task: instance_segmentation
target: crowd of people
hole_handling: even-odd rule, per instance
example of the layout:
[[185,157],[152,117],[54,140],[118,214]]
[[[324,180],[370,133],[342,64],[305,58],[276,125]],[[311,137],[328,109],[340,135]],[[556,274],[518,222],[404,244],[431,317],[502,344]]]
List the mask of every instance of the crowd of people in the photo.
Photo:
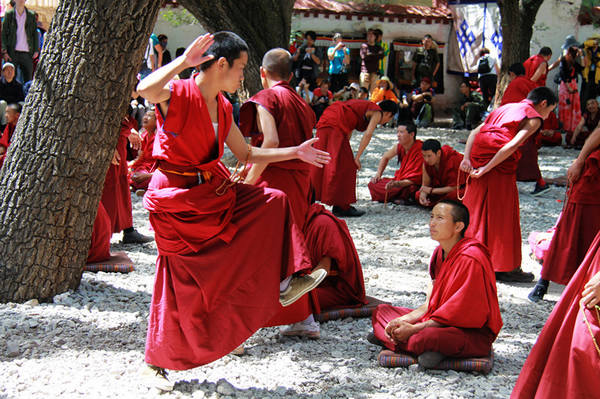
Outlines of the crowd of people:
[[[597,45],[580,48],[572,42],[558,61],[550,65],[551,49],[544,48],[523,63],[510,66],[512,79],[499,106],[480,123],[480,113],[493,102],[496,63],[485,50],[480,53],[479,92],[467,81],[460,86],[462,101],[454,116],[463,128],[471,128],[464,155],[436,140],[418,140],[418,130],[433,122],[432,81],[441,66],[433,38],[426,35],[411,68],[415,86],[410,92],[399,92],[380,68],[388,50],[381,42],[382,31],[370,30],[360,50],[361,66],[359,82],[348,82],[349,53],[339,33],[325,55],[316,48],[314,31],[298,36],[291,49],[271,49],[263,57],[260,73],[263,89],[240,106],[238,121],[225,94],[238,91],[250,51],[244,40],[230,31],[202,35],[170,60],[166,35],[150,36],[132,103],[123,121],[96,218],[88,260],[97,261],[110,256],[110,235],[123,231],[123,243],[142,243],[154,240],[134,230],[131,209],[131,190],[142,196],[155,236],[158,254],[146,343],[144,379],[163,391],[174,389],[165,369],[182,370],[204,365],[230,353],[244,353],[243,342],[261,327],[281,326],[281,334],[318,339],[320,330],[314,316],[327,310],[368,305],[359,255],[343,217],[359,217],[365,213],[351,205],[356,202],[356,175],[377,125],[396,124],[398,140],[384,154],[368,186],[373,201],[430,207],[430,237],[439,243],[432,256],[429,271],[432,281],[423,305],[415,309],[380,304],[374,311],[369,341],[393,351],[415,356],[422,368],[435,368],[446,358],[487,357],[503,324],[495,282],[531,282],[534,276],[521,270],[521,236],[517,179],[520,168],[535,169],[536,195],[548,187],[537,167],[537,137],[555,140],[555,129],[546,126],[559,103],[559,122],[573,130],[569,140],[583,145],[569,172],[569,200],[560,218],[538,282],[530,295],[531,301],[542,300],[550,281],[568,285],[523,369],[513,395],[517,397],[586,397],[598,366],[600,353],[595,338],[600,332],[597,305],[600,301],[599,202],[600,129],[592,123],[598,120],[597,83],[592,79],[597,70],[587,61],[578,65],[578,57],[594,60]],[[17,100],[4,104],[6,127],[0,141],[0,163],[4,157],[21,110]],[[10,85],[18,68],[27,77],[21,56],[7,52],[13,63],[4,63],[1,84]],[[587,69],[585,112],[578,120],[577,75]],[[545,85],[547,72],[560,63],[560,99]],[[240,163],[232,174],[221,162],[225,143]],[[322,57],[329,59],[329,78],[318,80]],[[390,160],[400,164],[393,177],[383,177]],[[350,139],[354,131],[363,132],[357,150],[351,148]],[[22,32],[19,11],[24,1],[15,1],[17,32]],[[567,361],[571,362],[568,375],[554,381]],[[254,245],[259,236],[268,246]]]

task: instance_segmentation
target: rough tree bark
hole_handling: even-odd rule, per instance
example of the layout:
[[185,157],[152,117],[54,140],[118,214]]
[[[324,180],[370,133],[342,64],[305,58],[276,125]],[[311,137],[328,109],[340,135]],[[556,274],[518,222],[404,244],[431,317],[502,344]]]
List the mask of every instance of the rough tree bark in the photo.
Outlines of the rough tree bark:
[[23,301],[33,298],[48,300],[58,293],[77,288],[89,248],[92,227],[108,167],[117,142],[119,125],[124,115],[150,32],[156,20],[160,2],[149,0],[62,0],[59,6],[44,44],[44,51],[5,163],[0,172],[0,301]]
[[294,0],[248,0],[244,1],[232,0],[223,0],[215,2],[200,0],[179,0],[180,4],[190,11],[208,31],[213,32],[224,30],[233,31],[242,37],[248,44],[250,49],[249,60],[245,74],[245,86],[252,96],[262,88],[259,76],[259,69],[264,53],[270,49],[276,47],[287,48],[291,26],[291,18]]
[[503,40],[502,55],[502,64],[501,73],[498,79],[495,101],[495,106],[499,105],[505,89],[509,82],[508,69],[513,63],[525,61],[530,55],[530,43],[533,32],[533,26],[539,9],[544,0],[498,0],[497,3],[500,11]]

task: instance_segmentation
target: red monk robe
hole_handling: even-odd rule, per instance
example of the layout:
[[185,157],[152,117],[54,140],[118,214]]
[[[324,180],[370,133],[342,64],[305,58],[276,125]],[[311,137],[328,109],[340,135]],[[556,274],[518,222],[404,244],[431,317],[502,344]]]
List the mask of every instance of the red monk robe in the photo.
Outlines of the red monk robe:
[[[256,105],[262,106],[272,115],[275,121],[279,139],[279,147],[287,147],[299,145],[313,136],[312,129],[316,122],[316,118],[313,110],[296,92],[287,82],[281,81],[271,88],[260,91],[243,104],[240,110],[240,129],[245,136],[251,137],[251,145],[259,147],[263,142],[263,135],[258,131]],[[294,218],[301,230],[304,226],[310,202],[310,165],[300,160],[287,161],[268,164],[255,185],[262,187],[276,188],[286,193],[293,211]]]
[[319,140],[314,147],[329,153],[332,160],[322,168],[312,167],[311,172],[311,178],[315,192],[316,200],[326,204],[338,206],[344,209],[351,204],[356,202],[356,179],[357,169],[349,140],[353,130],[365,131],[370,121],[365,116],[366,112],[372,110],[382,112],[378,105],[368,100],[349,100],[335,102],[325,109],[317,124],[317,136]]
[[[281,81],[272,87],[259,92],[242,105],[240,112],[240,129],[243,134],[250,137],[252,146],[261,146],[264,138],[258,129],[257,118],[257,105],[264,107],[274,117],[279,140],[279,147],[287,147],[299,145],[312,137],[312,129],[316,122],[316,118],[313,110],[296,92],[287,82]],[[305,224],[310,202],[310,178],[309,165],[299,160],[290,160],[285,162],[269,163],[260,176],[255,185],[264,188],[274,188],[282,191],[287,195],[295,222],[301,230]],[[310,315],[318,312],[314,290],[291,305],[286,307],[281,307],[279,311],[265,326],[275,326],[295,323],[304,320]],[[315,267],[318,262],[311,264]]]
[[116,233],[133,226],[132,213],[131,196],[129,187],[127,157],[127,139],[132,129],[137,129],[137,123],[135,119],[127,115],[121,123],[120,133],[116,149],[120,157],[120,161],[118,165],[111,164],[107,172],[102,195],[101,201],[111,220],[112,232]]
[[386,202],[386,185],[391,181],[409,180],[415,184],[404,187],[394,187],[387,191],[387,201],[391,202],[395,200],[407,200],[413,198],[422,183],[422,166],[423,162],[422,149],[422,140],[416,140],[407,153],[402,144],[398,144],[397,148],[399,168],[395,173],[393,178],[383,178],[376,182],[369,182],[368,187],[373,201]]
[[312,292],[316,293],[320,312],[334,308],[362,306],[366,303],[365,291],[362,267],[350,233],[345,222],[332,214],[319,204],[312,204],[309,210],[306,226],[304,231],[313,266],[317,264],[324,258],[328,257],[332,259],[331,271],[322,283]]
[[536,82],[531,82],[536,85],[536,87],[546,86],[546,81],[548,70],[547,66],[547,62],[543,55],[538,54],[532,56],[522,63],[525,69],[525,75],[529,80],[533,77],[536,71],[541,64],[546,63],[546,72],[538,78]]
[[[559,301],[554,307],[524,365],[511,395],[512,399],[599,398],[598,379],[600,367],[600,352],[594,341],[600,343],[600,322],[597,311],[593,309],[582,310],[580,306],[581,294],[588,281],[600,271],[600,233],[598,233],[582,263],[564,291]],[[586,318],[589,326],[585,322]]]
[[[278,297],[279,282],[296,272],[310,269],[310,261],[300,232],[293,222],[287,198],[282,192],[243,184],[223,185],[229,174],[220,160],[232,121],[231,104],[220,94],[218,98],[218,125],[216,137],[204,100],[193,75],[190,79],[173,81],[167,118],[159,113],[153,154],[159,161],[144,199],[144,205],[150,212],[150,221],[155,231],[158,254],[155,283],[149,317],[145,359],[147,363],[160,367],[178,370],[187,369],[211,362],[229,353],[267,323],[280,308]],[[256,245],[257,237],[269,246]]]
[[[465,235],[481,241],[490,251],[492,264],[496,272],[509,272],[521,266],[521,235],[518,192],[516,184],[516,169],[520,154],[518,150],[505,160],[480,178],[470,180],[463,202],[470,211],[470,224]],[[496,153],[518,133],[519,126],[524,119],[542,118],[528,99],[517,103],[511,103],[498,108],[490,114],[474,140],[470,160],[473,168],[478,168],[488,163]]]
[[[455,186],[459,183],[462,187],[466,182],[466,178],[465,174],[460,173],[460,183],[458,180],[458,173],[460,165],[463,159],[463,155],[447,145],[441,147],[441,156],[438,168],[434,166],[429,165],[425,162],[423,162],[425,169],[431,180],[430,186],[434,188]],[[433,194],[428,196],[430,203],[429,207],[434,207],[440,200],[447,199],[458,200],[458,194],[457,190],[453,190],[445,195],[437,195]],[[420,194],[420,190],[415,193],[415,198],[418,204]],[[461,198],[464,194],[464,187],[460,188]]]
[[541,279],[553,281],[559,284],[567,284],[577,269],[587,252],[589,247],[600,228],[600,149],[597,149],[586,158],[583,171],[580,177],[569,190],[568,198],[557,226],[547,254],[544,261],[541,275]]
[[142,141],[141,153],[138,152],[138,157],[131,165],[129,177],[130,185],[135,189],[147,189],[150,179],[143,181],[135,182],[132,180],[132,176],[137,173],[152,173],[155,160],[152,154],[154,143],[155,131],[149,131],[146,129],[141,129],[140,133]]
[[551,112],[548,117],[544,121],[543,125],[542,130],[538,136],[539,141],[537,143],[538,147],[543,146],[560,146],[562,143],[562,135],[559,130],[560,128],[559,121],[554,112]]
[[438,246],[432,255],[429,271],[434,284],[426,313],[416,323],[433,320],[448,327],[428,327],[413,335],[404,343],[395,343],[386,336],[385,329],[390,321],[411,312],[412,309],[379,304],[371,317],[375,336],[389,349],[398,352],[402,351],[417,355],[430,351],[441,353],[448,357],[472,357],[489,355],[492,345],[502,326],[502,321],[497,296],[495,276],[491,264],[489,254],[485,246],[473,239],[464,238],[455,244],[444,260],[442,247]]
[[505,90],[501,102],[500,106],[510,103],[514,103],[519,102],[527,98],[529,92],[538,86],[536,83],[531,81],[528,77],[522,75],[520,76],[516,76],[509,84]]
[[0,138],[0,146],[5,148],[4,149],[4,153],[0,156],[0,168],[1,168],[6,157],[6,155],[7,151],[12,139],[16,126],[17,125],[7,124],[4,130],[3,134]]
[[112,234],[110,217],[108,215],[101,202],[100,201],[93,228],[90,249],[88,254],[87,263],[100,262],[109,259],[111,255],[110,252],[110,241]]

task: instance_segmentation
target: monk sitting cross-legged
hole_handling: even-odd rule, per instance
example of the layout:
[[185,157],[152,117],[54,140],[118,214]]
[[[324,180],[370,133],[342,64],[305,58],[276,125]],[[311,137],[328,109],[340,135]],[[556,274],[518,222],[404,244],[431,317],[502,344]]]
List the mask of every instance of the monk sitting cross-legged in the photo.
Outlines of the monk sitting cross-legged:
[[496,109],[488,116],[484,123],[470,133],[461,165],[461,171],[470,174],[471,180],[467,187],[463,202],[469,208],[471,223],[466,235],[482,242],[489,249],[497,280],[527,282],[532,281],[534,275],[521,271],[521,235],[518,192],[516,182],[516,170],[519,157],[519,147],[542,127],[542,122],[556,106],[557,98],[551,90],[545,87],[538,87],[530,92],[526,100],[516,103],[507,104]]
[[[416,140],[417,128],[413,123],[406,123],[398,126],[397,131],[398,143],[386,151],[383,155],[380,161],[377,172],[368,185],[371,195],[373,201],[384,202],[388,201],[400,204],[409,204],[414,202],[414,197],[422,182],[423,159],[422,150],[422,141]],[[388,165],[389,161],[397,157],[400,167],[395,173],[393,178],[382,178],[383,173]]]
[[[448,145],[441,146],[440,142],[434,139],[428,139],[423,144],[422,148],[423,160],[423,172],[422,185],[415,195],[415,197],[419,204],[426,207],[434,207],[441,199],[457,199],[458,195],[458,174],[461,161],[462,162],[463,156]],[[461,177],[461,185],[465,183],[464,173]]]
[[[283,308],[267,325],[295,324],[280,329],[282,334],[319,338],[320,327],[312,315],[326,308],[340,304],[351,306],[364,304],[365,297],[361,266],[351,238],[344,223],[318,204],[310,205],[310,176],[306,163],[296,160],[282,162],[253,164],[244,182],[262,187],[279,189],[287,194],[296,224],[304,230],[313,270],[323,268],[329,273],[321,285],[290,306]],[[297,145],[312,137],[312,128],[315,118],[310,106],[287,84],[292,75],[291,56],[286,50],[278,48],[268,51],[263,58],[260,74],[264,89],[252,97],[240,108],[240,128],[244,135],[250,135],[253,144],[266,148]],[[328,276],[332,268],[337,276]]]
[[369,334],[368,341],[387,347],[396,352],[407,352],[418,357],[419,364],[425,368],[434,368],[446,357],[459,358],[488,356],[502,325],[494,274],[487,249],[479,241],[469,238],[464,238],[464,233],[469,223],[469,212],[465,206],[453,200],[442,200],[432,210],[429,224],[431,238],[439,242],[432,256],[429,269],[432,280],[425,303],[415,310],[388,305],[378,305],[372,316],[373,334]]
[[[398,105],[390,100],[385,100],[377,104],[367,100],[349,100],[335,102],[324,111],[317,125],[317,136],[319,140],[315,147],[329,152],[332,158],[331,162],[323,168],[312,168],[311,175],[312,183],[315,189],[316,200],[329,205],[333,205],[333,213],[337,216],[359,217],[363,215],[365,211],[360,211],[350,205],[356,202],[356,180],[357,170],[361,169],[360,159],[369,143],[378,124],[384,125],[398,112]],[[364,131],[359,147],[354,156],[350,144],[350,140],[353,130]]]
[[156,116],[154,110],[149,110],[144,115],[142,121],[142,129],[140,130],[141,142],[141,147],[137,157],[131,164],[130,181],[131,187],[136,190],[136,194],[142,195],[148,187],[148,185],[152,176],[152,171],[155,161],[152,154],[156,129]]
[[[240,183],[220,161],[226,143],[236,157],[245,162],[266,163],[300,159],[317,167],[329,162],[329,155],[312,147],[314,138],[298,146],[282,148],[259,148],[248,145],[233,120],[232,107],[221,92],[235,92],[240,86],[248,59],[248,47],[245,41],[232,32],[219,32],[198,37],[180,57],[155,71],[139,83],[137,92],[157,106],[157,129],[153,154],[158,164],[143,200],[155,232],[158,252],[155,281],[149,316],[145,355],[148,366],[143,373],[148,383],[162,390],[173,390],[173,383],[166,378],[165,368],[183,370],[209,363],[231,352],[272,318],[280,308],[291,304],[318,285],[327,273],[323,270],[307,274],[312,267],[301,233],[293,221],[287,196],[279,190],[262,188]],[[183,69],[198,66],[200,71],[188,79],[173,80]],[[258,237],[268,245],[255,245]]]

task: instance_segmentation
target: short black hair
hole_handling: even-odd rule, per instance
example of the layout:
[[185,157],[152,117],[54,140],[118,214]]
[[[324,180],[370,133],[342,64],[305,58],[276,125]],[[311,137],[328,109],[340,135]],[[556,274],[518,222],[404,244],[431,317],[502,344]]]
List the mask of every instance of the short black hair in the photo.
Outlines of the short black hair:
[[324,84],[330,85],[330,81],[327,79],[322,79],[320,83],[319,82],[319,86],[323,85]]
[[11,109],[16,112],[20,114],[22,112],[22,108],[21,104],[17,103],[12,103],[7,106],[7,109]]
[[437,140],[433,139],[429,139],[425,141],[424,140],[422,147],[422,151],[432,151],[436,153],[441,150],[441,143]]
[[538,87],[530,91],[527,97],[528,100],[532,101],[533,104],[536,105],[540,103],[544,100],[546,100],[548,105],[553,105],[558,103],[557,97],[553,91],[547,87],[543,86],[542,87]]
[[526,72],[524,67],[522,63],[518,62],[513,64],[508,68],[508,72],[513,72],[515,75],[520,76],[525,75]]
[[305,38],[309,37],[314,41],[316,40],[317,36],[315,32],[311,30],[312,31],[308,31],[304,33]]
[[288,80],[292,72],[292,57],[288,51],[282,48],[275,48],[266,52],[262,60],[262,66],[265,70],[282,80]]
[[185,52],[185,48],[184,47],[180,47],[176,49],[175,56],[177,57],[181,56]]
[[361,86],[360,88],[360,92],[363,93],[369,94],[369,92],[367,88]]
[[552,51],[550,47],[545,46],[540,49],[538,54],[544,56],[550,56],[552,55]]
[[481,56],[479,57],[486,55],[486,54],[490,54],[490,50],[489,49],[484,47],[484,48],[481,49],[479,55]]
[[411,121],[404,121],[406,122],[399,123],[398,126],[405,126],[406,129],[408,133],[412,133],[414,134],[414,138],[416,139],[417,133],[417,126]]
[[423,37],[423,39],[429,39],[433,40],[433,37],[429,34],[425,34]]
[[160,34],[159,36],[158,34],[158,39],[159,41],[168,40],[168,37],[164,34]]
[[383,35],[383,31],[381,29],[377,28],[373,30],[375,31],[374,32],[376,36],[381,36]]
[[398,106],[394,101],[390,100],[384,100],[380,102],[379,101],[378,105],[381,109],[384,112],[388,112],[394,115],[398,112]]
[[443,199],[438,202],[438,204],[446,204],[452,207],[451,213],[454,223],[461,222],[464,224],[464,228],[463,228],[460,233],[464,238],[464,234],[467,229],[469,225],[470,219],[469,211],[467,207],[459,201],[448,199]]
[[211,67],[220,57],[225,57],[230,67],[233,65],[235,59],[240,58],[241,53],[249,51],[247,43],[239,36],[233,32],[225,31],[221,31],[213,34],[214,42],[204,55],[213,55],[214,58],[200,65],[200,70],[204,71]]

